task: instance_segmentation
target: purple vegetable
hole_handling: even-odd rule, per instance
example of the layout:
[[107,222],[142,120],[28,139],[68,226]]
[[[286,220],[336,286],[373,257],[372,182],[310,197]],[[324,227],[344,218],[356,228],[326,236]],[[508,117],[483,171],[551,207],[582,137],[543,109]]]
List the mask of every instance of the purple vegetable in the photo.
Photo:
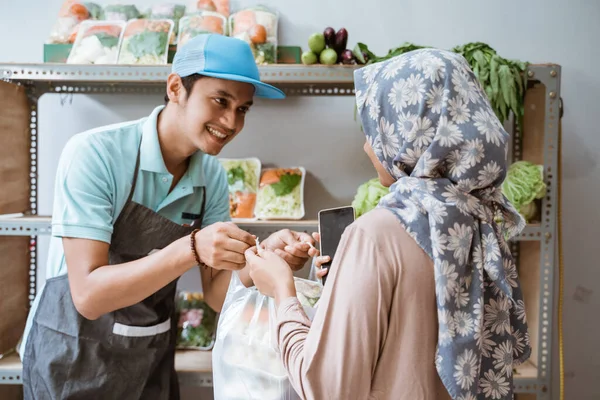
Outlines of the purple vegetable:
[[325,42],[327,47],[333,47],[335,40],[335,35],[336,35],[335,31],[332,27],[327,27],[324,31],[323,35],[324,33]]
[[344,64],[350,65],[352,64],[356,64],[356,60],[354,55],[352,51],[348,49],[347,49],[343,51],[341,55],[341,62]]
[[346,48],[347,43],[348,39],[348,33],[346,29],[342,28],[336,32],[334,46],[332,46],[339,56]]

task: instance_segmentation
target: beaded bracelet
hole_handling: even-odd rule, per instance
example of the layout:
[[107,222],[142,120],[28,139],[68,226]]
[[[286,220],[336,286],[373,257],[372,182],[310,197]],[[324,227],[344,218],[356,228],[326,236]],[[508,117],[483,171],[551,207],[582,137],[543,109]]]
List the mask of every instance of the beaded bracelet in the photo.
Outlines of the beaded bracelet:
[[190,245],[192,253],[198,266],[200,266],[204,265],[201,260],[197,252],[195,242],[195,234],[201,230],[199,229],[195,229],[191,232],[190,237]]

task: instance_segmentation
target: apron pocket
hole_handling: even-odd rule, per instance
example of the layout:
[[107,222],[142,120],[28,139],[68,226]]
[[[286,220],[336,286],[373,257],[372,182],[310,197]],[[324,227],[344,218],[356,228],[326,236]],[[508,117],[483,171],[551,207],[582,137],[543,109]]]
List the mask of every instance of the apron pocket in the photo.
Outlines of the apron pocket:
[[115,322],[113,326],[113,334],[121,336],[130,337],[143,337],[154,336],[162,334],[168,332],[171,328],[171,320],[169,317],[167,320],[161,323],[151,326],[143,327],[145,326],[133,326],[121,324],[122,323]]

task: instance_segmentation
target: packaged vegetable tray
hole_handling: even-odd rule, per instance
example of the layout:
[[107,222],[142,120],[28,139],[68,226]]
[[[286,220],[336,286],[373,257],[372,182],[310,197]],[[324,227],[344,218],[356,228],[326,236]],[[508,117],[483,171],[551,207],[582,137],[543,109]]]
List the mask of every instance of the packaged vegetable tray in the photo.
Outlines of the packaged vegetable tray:
[[106,20],[121,21],[126,22],[133,19],[137,19],[141,17],[141,13],[135,5],[131,4],[109,4],[104,7],[104,17]]
[[256,205],[256,201],[261,168],[261,161],[257,158],[244,158],[237,159],[221,158],[220,161],[226,171],[228,180],[229,192],[230,215],[233,220],[254,220],[254,210]]
[[186,9],[185,5],[176,4],[172,3],[162,3],[153,5],[146,14],[148,19],[169,19],[173,21],[173,34],[171,35],[170,42],[172,45],[176,41],[179,30],[179,26],[181,18],[185,15]]
[[178,46],[182,46],[188,41],[198,35],[208,33],[214,33],[224,35],[226,35],[227,19],[219,13],[206,11],[196,15],[185,16],[181,19],[179,25],[179,35],[177,41]]
[[198,0],[196,3],[196,7],[198,11],[210,11],[219,13],[225,17],[229,17],[230,13],[230,4],[229,0]]
[[167,64],[169,40],[172,34],[173,26],[173,21],[164,19],[160,20],[134,19],[127,22],[123,33],[123,37],[119,52],[118,60],[118,64],[141,65],[154,65]]
[[204,302],[203,294],[198,292],[187,292],[183,291],[178,293],[177,307],[178,323],[177,349],[211,350],[214,344],[217,324],[217,313]]
[[266,220],[273,219],[301,219],[305,216],[304,199],[304,185],[306,172],[304,168],[300,167],[294,168],[276,168],[264,169],[261,175],[255,210],[255,214],[257,218]]
[[[215,344],[213,350],[213,385],[215,398],[225,400],[250,399],[273,400],[283,400],[300,399],[290,383],[280,355],[275,346],[274,328],[275,314],[275,304],[273,299],[263,295],[254,287],[245,287],[240,280],[237,272],[233,272],[224,304],[219,319]],[[315,306],[321,296],[323,287],[319,282],[298,278],[294,278],[298,296],[308,317],[312,319],[316,311]]]
[[252,49],[257,64],[272,64],[277,62],[277,38],[279,14],[263,6],[256,6],[247,8],[233,14],[229,18],[229,31],[231,36],[247,41]]
[[86,3],[76,0],[65,0],[62,5],[59,11],[58,17],[51,30],[49,39],[49,43],[73,43],[77,35],[79,24],[83,21],[90,19],[93,15],[91,11],[96,10],[98,6],[94,3]]
[[117,64],[118,52],[123,30],[125,26],[125,22],[119,21],[96,21],[88,20],[82,22],[79,27],[77,37],[67,60],[67,64]]

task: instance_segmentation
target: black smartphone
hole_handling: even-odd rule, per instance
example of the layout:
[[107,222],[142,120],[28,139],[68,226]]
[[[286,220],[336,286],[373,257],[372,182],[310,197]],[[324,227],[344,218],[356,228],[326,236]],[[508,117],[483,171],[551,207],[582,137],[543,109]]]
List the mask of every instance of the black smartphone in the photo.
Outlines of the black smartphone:
[[[321,210],[318,214],[318,219],[320,239],[320,251],[321,255],[331,256],[331,261],[321,266],[323,267],[330,268],[343,233],[346,228],[355,221],[355,211],[353,207],[348,206],[334,208]],[[331,271],[321,279],[324,285],[327,277]]]

